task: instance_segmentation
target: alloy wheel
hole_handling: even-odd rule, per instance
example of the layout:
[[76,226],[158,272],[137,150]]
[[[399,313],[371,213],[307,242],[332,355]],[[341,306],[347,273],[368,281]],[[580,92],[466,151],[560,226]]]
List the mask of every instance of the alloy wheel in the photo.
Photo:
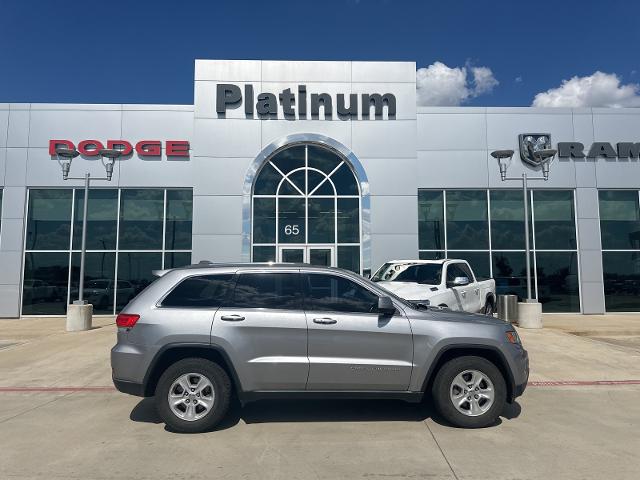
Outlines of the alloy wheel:
[[494,402],[495,396],[495,392],[493,384],[487,375],[480,371],[476,370],[466,370],[455,376],[450,386],[450,399],[455,408],[461,413],[467,416],[479,416],[485,413],[490,409]]
[[169,390],[168,397],[169,406],[173,414],[179,418],[186,421],[196,421],[207,415],[211,410],[214,404],[215,394],[212,383],[207,377],[199,373],[187,373],[177,378],[172,384]]

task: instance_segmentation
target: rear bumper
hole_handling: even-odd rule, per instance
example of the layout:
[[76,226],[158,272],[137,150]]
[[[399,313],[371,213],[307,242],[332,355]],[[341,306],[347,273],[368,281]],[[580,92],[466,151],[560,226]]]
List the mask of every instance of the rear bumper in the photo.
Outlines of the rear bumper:
[[140,397],[144,397],[144,385],[137,383],[129,381],[123,380],[119,380],[113,377],[113,383],[117,390],[123,393]]

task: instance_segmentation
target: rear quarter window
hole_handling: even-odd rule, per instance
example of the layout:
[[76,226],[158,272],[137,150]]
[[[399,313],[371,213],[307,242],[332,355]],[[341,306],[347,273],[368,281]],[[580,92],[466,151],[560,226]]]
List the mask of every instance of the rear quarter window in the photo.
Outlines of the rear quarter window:
[[205,275],[190,277],[185,279],[176,286],[164,299],[161,304],[162,307],[187,307],[210,308],[216,308],[222,305],[226,299],[230,289],[234,275],[232,274],[220,274],[216,275]]

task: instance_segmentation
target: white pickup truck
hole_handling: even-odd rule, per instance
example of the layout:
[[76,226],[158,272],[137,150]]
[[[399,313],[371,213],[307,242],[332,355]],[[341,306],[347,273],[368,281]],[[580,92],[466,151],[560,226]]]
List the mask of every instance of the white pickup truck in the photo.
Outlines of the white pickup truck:
[[466,260],[444,259],[442,260],[396,260],[385,263],[375,272],[371,279],[386,289],[405,299],[414,303],[427,303],[432,306],[437,306],[457,310],[491,315],[495,312],[496,304],[495,281],[491,279],[478,281]]

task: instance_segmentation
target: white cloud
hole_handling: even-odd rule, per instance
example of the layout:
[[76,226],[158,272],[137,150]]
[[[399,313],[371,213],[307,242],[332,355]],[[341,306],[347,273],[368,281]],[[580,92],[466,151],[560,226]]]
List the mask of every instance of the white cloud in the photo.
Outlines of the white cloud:
[[495,78],[490,68],[486,67],[474,67],[468,66],[451,68],[441,62],[436,62],[425,68],[418,69],[416,73],[417,93],[417,104],[423,106],[457,106],[478,95],[490,93],[499,83]]
[[518,76],[514,79],[515,83],[521,83],[523,82],[523,78],[522,76]]
[[561,86],[536,94],[532,106],[539,107],[640,107],[640,85],[635,83],[622,85],[619,78],[616,74],[610,74],[597,71],[589,76],[581,77],[575,76],[568,80],[563,80]]

